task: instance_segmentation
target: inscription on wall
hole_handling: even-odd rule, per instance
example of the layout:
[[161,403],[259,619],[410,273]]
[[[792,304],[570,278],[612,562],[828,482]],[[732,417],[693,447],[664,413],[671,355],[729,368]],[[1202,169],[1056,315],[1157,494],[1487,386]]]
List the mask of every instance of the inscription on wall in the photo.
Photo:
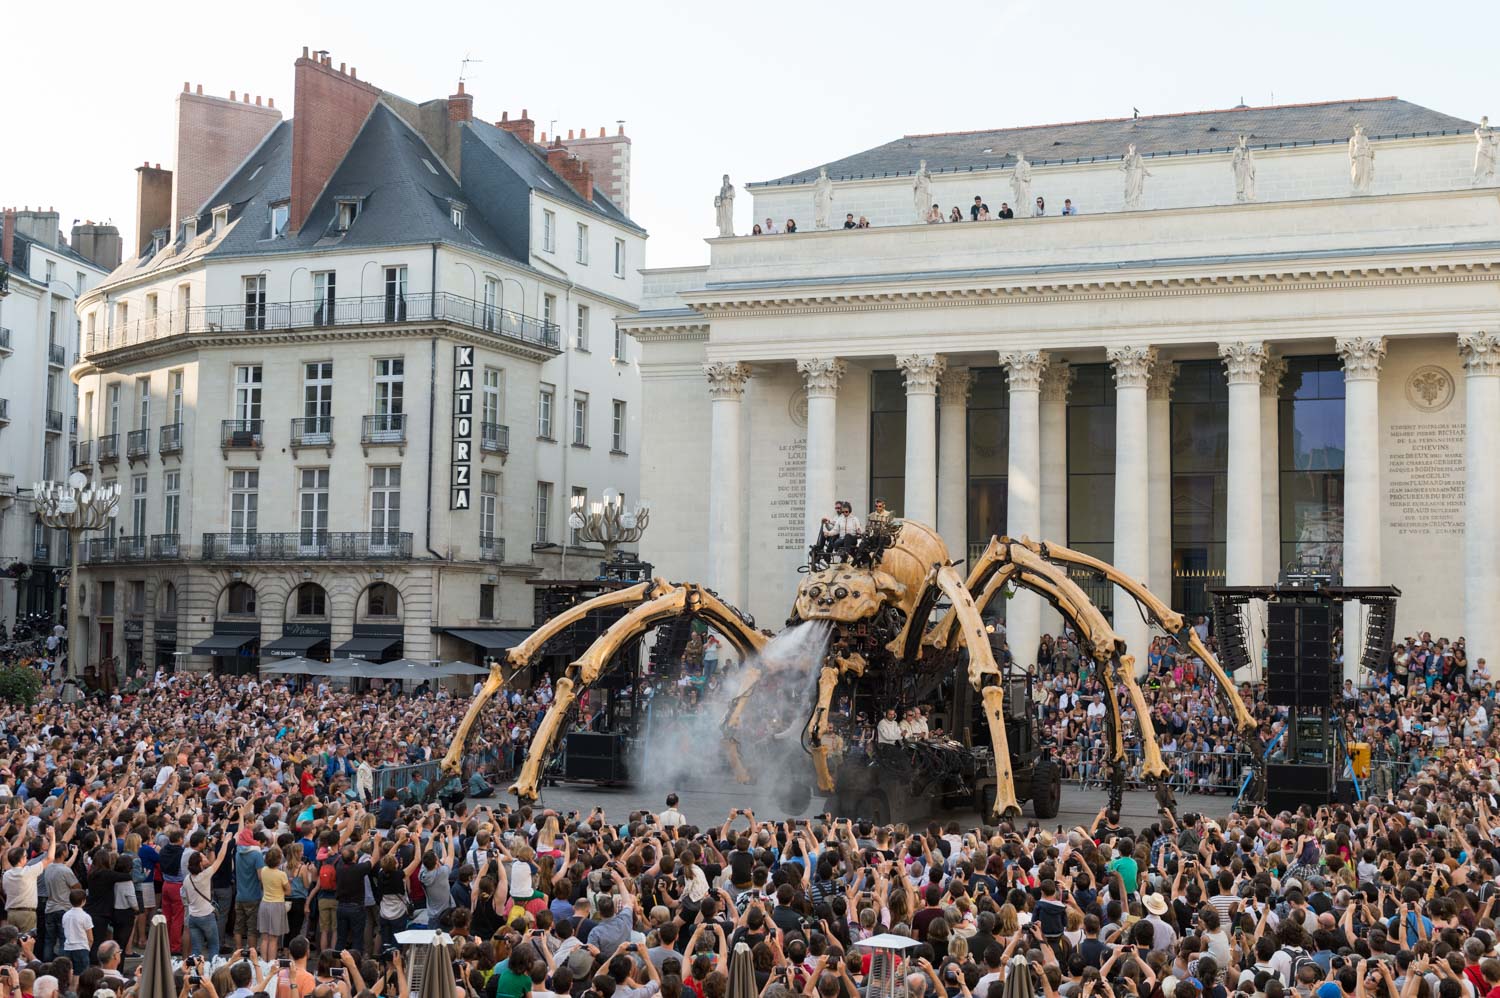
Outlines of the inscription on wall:
[[1387,466],[1386,516],[1388,526],[1404,536],[1462,535],[1465,498],[1464,466],[1465,424],[1457,423],[1393,424],[1386,442]]
[[776,496],[772,501],[772,517],[776,531],[777,551],[802,553],[810,541],[803,537],[806,482],[806,441],[779,444],[776,469]]

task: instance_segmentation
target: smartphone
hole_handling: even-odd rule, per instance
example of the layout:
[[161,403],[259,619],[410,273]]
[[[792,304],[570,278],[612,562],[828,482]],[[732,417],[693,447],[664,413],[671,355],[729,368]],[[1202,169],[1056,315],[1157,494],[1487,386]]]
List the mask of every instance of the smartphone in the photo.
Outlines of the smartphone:
[[200,975],[196,973],[192,973],[189,978],[190,984],[194,986],[198,986],[202,984],[202,979]]
[[289,958],[280,958],[277,963],[281,969],[288,969],[292,963]]
[[341,967],[333,967],[331,970],[331,976],[336,979],[342,979],[345,975],[345,968]]

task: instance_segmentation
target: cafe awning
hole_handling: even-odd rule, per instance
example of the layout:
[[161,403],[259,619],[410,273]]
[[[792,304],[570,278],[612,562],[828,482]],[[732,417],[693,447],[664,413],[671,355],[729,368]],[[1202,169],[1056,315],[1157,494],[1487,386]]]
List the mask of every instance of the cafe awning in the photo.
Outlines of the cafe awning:
[[192,648],[193,655],[203,655],[225,657],[237,655],[248,645],[258,640],[258,635],[243,633],[216,633]]
[[277,659],[268,664],[262,664],[260,671],[263,674],[298,675],[325,675],[334,667],[328,664],[298,656],[289,658]]
[[374,636],[357,636],[337,647],[333,652],[334,658],[362,659],[368,661],[375,661],[387,654],[403,640],[398,636],[372,635]]
[[413,681],[419,683],[424,680],[433,678],[437,675],[428,663],[403,658],[388,662],[380,662],[355,659],[348,659],[337,663],[330,668],[328,674],[332,676],[371,679]]
[[302,656],[319,644],[329,642],[329,637],[325,635],[285,635],[262,647],[262,656],[289,657]]
[[443,633],[460,639],[474,645],[486,654],[496,654],[517,646],[526,640],[532,633],[530,629],[518,628],[442,628]]
[[486,667],[463,662],[452,661],[436,667],[432,670],[432,674],[446,677],[453,676],[487,676],[491,670]]

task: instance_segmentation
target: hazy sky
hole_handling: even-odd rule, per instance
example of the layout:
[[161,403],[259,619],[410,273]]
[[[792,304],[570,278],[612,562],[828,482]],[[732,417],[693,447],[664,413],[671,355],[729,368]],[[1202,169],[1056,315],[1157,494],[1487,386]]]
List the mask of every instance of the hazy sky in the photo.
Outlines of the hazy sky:
[[7,3],[0,34],[7,95],[0,166],[0,203],[57,206],[66,230],[73,218],[111,219],[132,240],[135,166],[146,160],[171,165],[174,96],[188,80],[219,96],[233,90],[271,96],[291,114],[293,62],[305,44],[357,67],[360,77],[414,101],[451,94],[466,54],[476,114],[491,121],[526,106],[540,129],[598,128],[623,118],[633,142],[632,216],[649,230],[647,266],[705,263],[719,178],[726,170],[740,189],[738,228],[748,228],[752,208],[743,186],[848,154],[905,134],[1054,122],[1234,106],[1394,95],[1468,119],[1500,114],[1500,76],[1492,51],[1500,26],[1500,4],[1475,0],[1445,4],[1297,2],[1221,3],[968,2],[893,0],[735,4],[643,2],[495,3],[289,2],[103,3],[86,0],[58,7],[42,2]]

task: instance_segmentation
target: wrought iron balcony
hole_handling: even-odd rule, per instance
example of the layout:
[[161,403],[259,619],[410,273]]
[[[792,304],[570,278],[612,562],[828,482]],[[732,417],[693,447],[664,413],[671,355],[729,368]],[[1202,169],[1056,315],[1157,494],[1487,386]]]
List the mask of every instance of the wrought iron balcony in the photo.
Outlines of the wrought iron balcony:
[[60,368],[66,366],[66,353],[65,348],[61,343],[51,342],[48,346],[48,355],[49,365]]
[[11,341],[11,331],[8,327],[0,326],[0,353],[8,354],[12,352]]
[[504,454],[509,454],[509,426],[497,423],[485,422],[481,424],[481,447],[483,451]]
[[173,536],[175,545],[175,535],[158,535],[151,537],[144,535],[120,535],[88,538],[80,554],[83,562],[90,564],[145,561],[160,557],[175,558],[176,554],[158,554],[155,549],[155,541],[160,536]]
[[46,424],[45,426],[46,432],[61,434],[63,431],[63,414],[61,411],[48,409],[45,415]]
[[182,432],[183,426],[180,422],[166,425],[160,428],[158,449],[160,454],[164,455],[173,454],[180,454],[182,450]]
[[92,441],[76,441],[72,446],[72,455],[71,468],[86,468],[92,464]]
[[294,450],[305,447],[320,447],[331,448],[333,443],[332,434],[333,416],[316,416],[310,417],[292,418],[291,423],[290,447]]
[[203,534],[202,559],[206,561],[297,561],[310,560],[343,561],[411,559],[413,534],[393,531],[358,532],[303,531],[281,532],[232,531],[225,533],[207,533]]
[[221,446],[224,450],[239,449],[259,450],[263,448],[263,420],[252,419],[250,420],[223,420],[221,424]]
[[117,463],[119,456],[119,434],[109,434],[97,438],[97,457],[99,464],[103,465],[107,463]]
[[69,420],[69,428],[70,436],[76,437],[78,435],[79,427],[79,421],[77,416],[71,416]]
[[180,535],[175,533],[153,535],[150,540],[150,550],[152,559],[177,559],[183,556],[180,545]]
[[290,302],[201,306],[118,323],[88,336],[85,353],[92,354],[175,335],[263,331],[446,322],[506,340],[555,351],[560,347],[560,327],[554,323],[445,292],[394,296],[380,295]]
[[405,413],[388,413],[363,416],[362,443],[366,445],[391,444],[403,444],[406,439]]
[[149,459],[150,449],[150,432],[147,428],[127,432],[126,455],[130,464],[137,460]]
[[482,560],[493,560],[503,562],[505,557],[505,540],[503,536],[480,533],[480,551]]

